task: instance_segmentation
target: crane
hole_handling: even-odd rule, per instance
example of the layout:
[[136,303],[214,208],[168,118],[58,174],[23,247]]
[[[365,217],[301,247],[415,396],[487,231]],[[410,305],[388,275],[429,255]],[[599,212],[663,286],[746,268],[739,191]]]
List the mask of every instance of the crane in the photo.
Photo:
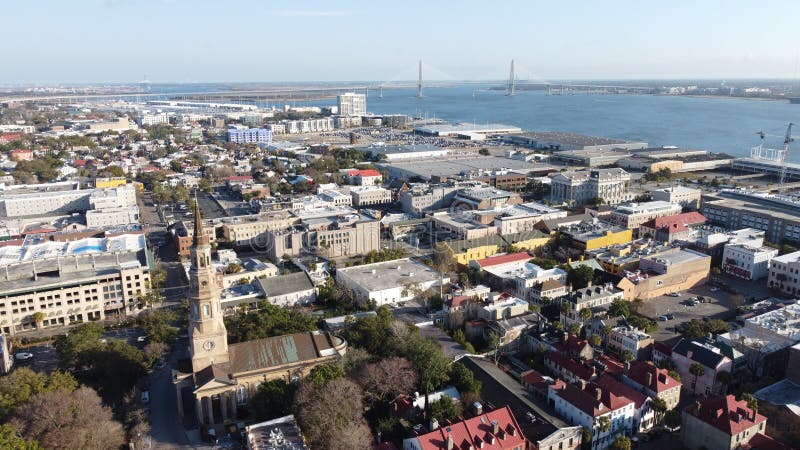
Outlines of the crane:
[[[782,150],[763,149],[763,144],[758,147],[754,148],[754,150],[758,150],[759,157],[761,157],[761,149],[766,150],[775,154],[775,156],[771,156],[767,158],[780,163],[778,192],[782,193],[784,189],[786,173],[786,164],[788,159],[789,147],[790,143],[794,141],[794,137],[790,134],[794,123],[789,123],[784,136],[784,146]],[[764,130],[756,132],[762,141],[768,136],[776,136],[771,134],[767,134]]]

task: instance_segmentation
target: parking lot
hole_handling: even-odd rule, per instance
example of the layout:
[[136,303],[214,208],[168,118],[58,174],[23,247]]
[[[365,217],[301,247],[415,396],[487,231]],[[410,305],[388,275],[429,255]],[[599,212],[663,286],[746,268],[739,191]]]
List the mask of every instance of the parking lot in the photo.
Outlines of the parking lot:
[[[675,332],[675,327],[694,319],[702,320],[703,318],[727,320],[732,320],[735,313],[735,306],[732,300],[733,294],[719,290],[713,291],[711,286],[701,286],[681,293],[680,297],[663,296],[648,300],[640,307],[639,314],[655,319],[662,315],[672,314],[675,319],[666,321],[658,321],[659,329],[656,333],[651,333],[656,341],[669,341],[680,334]],[[700,303],[695,306],[689,306],[685,304],[688,299],[699,296],[705,297],[705,303]]]

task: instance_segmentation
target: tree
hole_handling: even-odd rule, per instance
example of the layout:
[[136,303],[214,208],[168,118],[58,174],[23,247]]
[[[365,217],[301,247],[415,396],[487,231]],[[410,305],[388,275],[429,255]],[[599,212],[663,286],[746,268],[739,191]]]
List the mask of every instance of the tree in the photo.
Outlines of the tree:
[[199,189],[204,192],[209,193],[212,191],[212,187],[211,183],[208,178],[202,177],[198,182],[198,189]]
[[59,336],[55,339],[54,346],[57,351],[60,365],[65,368],[75,367],[79,363],[78,356],[83,352],[97,346],[104,332],[103,326],[95,321],[81,326],[71,330],[68,334]]
[[300,308],[286,308],[274,305],[267,302],[262,302],[257,311],[240,311],[233,315],[224,317],[230,343],[243,342],[294,333],[317,330],[317,320]]
[[38,311],[34,312],[31,316],[32,321],[35,323],[37,329],[41,327],[45,318],[44,312]]
[[592,445],[591,443],[592,441],[592,435],[590,430],[586,427],[582,427],[582,431],[581,448],[586,449],[591,449]]
[[686,338],[693,339],[707,336],[709,334],[722,334],[730,330],[730,326],[725,322],[719,319],[703,320],[693,319],[688,323],[687,323],[684,329],[683,334]]
[[582,308],[579,312],[579,318],[584,322],[591,318],[592,316],[592,312],[590,308]]
[[570,270],[567,275],[567,284],[571,285],[574,290],[585,288],[592,280],[594,276],[594,269],[586,265],[582,265]]
[[624,349],[626,350],[623,350],[621,355],[623,362],[628,362],[632,361],[635,357],[634,353],[630,350],[628,349]]
[[480,394],[482,387],[481,381],[475,379],[473,372],[461,363],[460,362],[456,362],[451,365],[449,372],[449,382],[461,393],[471,393]]
[[143,350],[144,355],[150,364],[161,358],[167,353],[168,349],[167,343],[159,342],[150,342],[146,344]]
[[665,399],[658,397],[654,397],[651,403],[651,407],[654,412],[654,419],[656,424],[661,423],[667,410],[667,405]]
[[389,357],[373,363],[365,364],[357,373],[356,380],[364,390],[368,398],[383,402],[387,401],[402,393],[412,392],[417,385],[417,373],[407,358],[399,357]]
[[694,376],[694,380],[692,386],[692,392],[696,394],[696,384],[699,377],[705,375],[705,367],[700,363],[696,362],[690,365],[689,372]]
[[674,379],[679,382],[681,382],[681,378],[679,373],[675,370],[674,369],[670,369],[668,372],[668,375]]
[[631,450],[632,446],[631,440],[627,437],[621,434],[617,436],[612,445],[612,450]]
[[105,450],[119,447],[126,441],[122,425],[114,420],[110,408],[103,406],[101,399],[93,389],[83,387],[71,392],[58,390],[35,395],[30,402],[20,408],[11,420],[11,424],[28,440],[36,439],[46,448],[85,450]]
[[746,392],[741,394],[740,399],[740,400],[744,400],[747,404],[748,408],[752,409],[756,414],[757,412],[759,407],[758,400],[750,393]]
[[88,369],[86,373],[86,381],[97,389],[104,398],[110,401],[121,397],[132,388],[145,373],[144,355],[140,350],[124,341],[110,338],[107,342],[79,354],[79,367],[84,367]]
[[592,334],[589,338],[590,345],[592,345],[592,347],[599,347],[601,344],[601,340],[602,342],[601,336],[598,334]]
[[248,408],[253,415],[255,420],[263,421],[272,419],[290,414],[296,390],[296,384],[288,383],[282,379],[275,379],[260,384],[252,397],[248,401]]
[[581,326],[581,324],[577,322],[574,322],[569,325],[569,332],[576,335],[580,332]]
[[9,424],[2,424],[0,427],[0,448],[10,450],[44,450],[36,441],[28,441],[21,437],[14,428]]
[[434,418],[441,422],[448,421],[452,421],[458,417],[461,413],[459,406],[453,399],[446,395],[443,395],[438,401],[432,402],[428,405],[428,409],[430,412],[429,417]]
[[59,389],[71,391],[77,388],[78,383],[70,374],[56,371],[49,376],[36,372],[26,367],[21,367],[0,378],[0,420],[6,418],[20,407],[25,404],[35,395]]
[[448,378],[447,369],[449,364],[449,360],[444,354],[440,346],[436,340],[429,338],[424,338],[416,337],[409,346],[408,358],[418,373],[419,386],[421,391],[427,394],[439,388]]
[[453,250],[445,243],[440,242],[435,245],[433,257],[434,268],[441,273],[448,273],[454,270],[456,263]]
[[481,155],[485,156],[489,156],[490,154],[489,150],[485,148],[482,148],[477,152]]
[[622,299],[618,299],[613,301],[609,307],[608,312],[610,316],[615,317],[623,316],[627,317],[630,316],[630,312],[628,302]]
[[597,428],[599,431],[604,432],[608,431],[611,427],[611,421],[609,417],[610,416],[605,415],[603,416],[602,416],[598,419]]
[[322,385],[333,379],[345,377],[344,368],[337,364],[332,364],[331,363],[318,365],[311,369],[308,376],[308,381],[318,385]]
[[370,448],[372,439],[371,433],[363,418],[363,390],[354,382],[345,378],[338,378],[319,386],[312,383],[303,383],[298,390],[295,398],[295,402],[302,431],[312,448],[341,449],[349,448],[358,450]]

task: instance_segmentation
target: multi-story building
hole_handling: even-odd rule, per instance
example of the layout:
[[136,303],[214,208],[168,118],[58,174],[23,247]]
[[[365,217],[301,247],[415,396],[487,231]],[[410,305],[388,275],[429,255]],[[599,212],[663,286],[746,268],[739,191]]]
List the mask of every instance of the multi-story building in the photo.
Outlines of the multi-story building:
[[370,186],[381,185],[383,175],[378,171],[374,169],[364,169],[362,170],[351,170],[347,172],[350,183],[359,186]]
[[522,200],[519,194],[487,186],[471,187],[458,189],[451,205],[451,209],[464,210],[488,210],[503,207],[509,205],[521,204]]
[[300,219],[296,216],[285,210],[279,210],[256,215],[244,216],[239,216],[228,218],[223,218],[222,232],[224,239],[228,242],[237,246],[248,245],[252,243],[255,245],[266,241],[266,231],[286,229],[300,223]]
[[[759,436],[766,437],[766,428],[767,418],[749,407],[745,400],[737,400],[733,395],[704,397],[700,398],[693,404],[684,409],[682,416],[681,439],[682,443],[691,450],[730,450],[741,448],[754,440],[761,440]],[[756,448],[781,448],[781,446],[760,446]]]
[[631,351],[635,360],[643,360],[649,358],[654,341],[653,337],[643,331],[629,325],[614,326],[606,337],[606,345],[621,355],[626,350]]
[[445,449],[450,450],[472,448],[480,448],[502,450],[526,450],[528,442],[510,408],[506,406],[476,416],[465,420],[442,426],[437,426],[430,432],[403,440],[403,450],[438,450]]
[[574,224],[570,224],[559,228],[559,234],[570,238],[573,247],[580,250],[589,251],[611,246],[630,243],[633,238],[633,234],[632,230],[607,222],[596,219],[592,219]]
[[268,144],[272,142],[272,130],[265,128],[246,128],[231,126],[229,126],[227,130],[227,138],[229,142],[240,143],[261,143]]
[[327,190],[319,194],[319,198],[329,203],[334,206],[352,206],[352,196],[337,190]]
[[[603,450],[610,447],[618,434],[629,435],[634,431],[635,401],[601,388],[593,383],[589,383],[583,388],[570,384],[556,384],[551,386],[548,393],[548,398],[558,415],[565,419],[569,423],[586,428],[591,436],[591,450]],[[606,427],[600,424],[607,422],[610,426]]]
[[449,277],[440,274],[435,270],[413,259],[405,258],[406,259],[395,260],[346,268],[336,269],[336,282],[346,288],[353,290],[356,296],[362,299],[373,301],[379,306],[386,304],[394,304],[411,299],[426,291],[443,283],[449,283]]
[[141,126],[151,126],[161,124],[169,124],[169,118],[167,113],[157,113],[155,114],[142,114],[138,119],[138,124]]
[[680,186],[673,186],[667,188],[659,189],[652,191],[652,199],[658,201],[664,201],[678,205],[687,210],[696,210],[700,208],[701,190]]
[[585,288],[576,290],[560,298],[560,303],[569,305],[568,310],[561,314],[568,322],[583,322],[579,316],[580,311],[585,308],[589,308],[594,314],[607,310],[613,301],[624,298],[624,292],[609,282],[601,286],[589,286]]
[[[108,208],[136,208],[136,195],[135,188],[131,185],[125,185],[103,189],[81,189],[79,183],[69,182],[59,182],[36,185],[24,185],[6,186],[0,193],[0,217],[7,218],[53,217],[78,213],[84,213],[89,210],[102,210]],[[138,215],[138,209],[130,213]]]
[[771,260],[778,255],[778,249],[765,246],[761,246],[755,247],[744,244],[725,244],[724,247],[722,261],[722,270],[727,273],[749,280],[756,280],[767,277],[769,273],[769,265]]
[[358,186],[350,188],[351,201],[353,206],[360,207],[385,204],[393,202],[392,193],[390,190],[381,187],[373,186]]
[[587,255],[598,261],[604,270],[610,273],[617,274],[623,274],[627,271],[632,272],[638,269],[641,258],[667,250],[671,247],[648,239],[639,239],[626,244],[600,248],[596,250],[586,252]]
[[245,428],[246,436],[246,450],[274,450],[278,448],[285,450],[309,450],[301,431],[293,415],[290,415],[267,421],[257,423],[250,425]]
[[658,241],[663,242],[670,243],[677,240],[686,241],[694,232],[706,223],[706,218],[697,212],[689,212],[675,215],[659,217],[644,222],[639,227],[638,236],[643,237],[648,236]]
[[439,212],[435,212],[430,215],[434,228],[439,233],[439,237],[447,235],[459,239],[474,239],[488,236],[496,234],[496,228],[473,221],[469,215],[458,212],[448,212],[443,211]]
[[618,225],[634,230],[638,230],[643,223],[656,218],[674,215],[681,213],[682,207],[679,205],[663,201],[652,201],[641,203],[630,203],[619,205],[611,214],[610,221]]
[[633,427],[634,433],[645,432],[655,425],[655,412],[651,405],[651,399],[643,393],[619,381],[618,377],[608,373],[602,373],[594,383],[600,388],[613,393],[616,395],[634,402],[634,408]]
[[337,96],[338,113],[343,116],[362,116],[366,114],[366,94],[345,93]]
[[622,382],[643,393],[652,398],[659,398],[665,401],[668,410],[676,408],[680,400],[681,383],[670,376],[667,369],[658,368],[656,365],[649,361],[631,361],[629,367],[627,367],[621,378]]
[[625,277],[616,285],[625,292],[625,299],[632,300],[638,298],[646,300],[670,293],[683,291],[706,282],[710,273],[711,260],[710,256],[692,250],[677,248],[671,248],[664,251],[641,258],[639,262],[639,268],[633,272],[628,271],[624,272]]
[[447,183],[438,185],[416,184],[411,186],[411,189],[405,191],[400,194],[399,198],[403,211],[410,214],[420,214],[425,212],[449,207],[455,198],[458,187],[455,183]]
[[[719,372],[733,373],[733,361],[721,352],[719,347],[702,342],[682,339],[672,349],[671,357],[681,378],[687,388],[696,395],[707,395],[720,393],[721,385],[718,380]],[[695,375],[692,370],[692,366],[696,363],[703,366],[703,373]]]
[[[8,246],[0,248],[0,265],[3,275],[0,279],[0,326],[4,334],[13,334],[42,327],[61,326],[80,321],[101,320],[111,313],[131,314],[137,312],[141,296],[149,292],[151,256],[146,247],[144,234],[125,234],[107,238],[87,238],[69,242],[36,242],[31,240],[20,246]],[[33,315],[38,312],[44,313],[44,318],[40,323],[36,323]]]
[[474,214],[478,215],[477,220],[481,223],[489,224],[493,223],[499,234],[503,235],[534,232],[537,223],[543,220],[562,218],[567,216],[567,211],[562,209],[555,208],[536,202],[530,202],[521,204],[509,205],[502,208],[484,211],[475,211]]
[[800,203],[792,199],[785,197],[761,193],[738,191],[723,191],[714,196],[703,196],[701,211],[711,224],[723,227],[729,230],[735,230],[745,228],[753,228],[764,231],[766,240],[775,243],[800,243]]
[[616,204],[629,200],[629,195],[627,191],[631,176],[625,170],[617,168],[611,169],[595,169],[587,171],[560,173],[553,177],[551,183],[551,198],[556,202],[564,202],[575,205],[581,205],[589,203],[592,199],[600,199],[607,204]]
[[791,295],[800,294],[800,251],[779,256],[773,257],[769,263],[768,286],[779,290],[784,293]]

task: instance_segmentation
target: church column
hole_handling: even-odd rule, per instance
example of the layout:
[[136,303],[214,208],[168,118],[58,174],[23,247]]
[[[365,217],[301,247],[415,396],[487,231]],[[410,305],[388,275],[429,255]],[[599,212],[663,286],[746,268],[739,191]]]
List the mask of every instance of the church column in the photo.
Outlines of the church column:
[[214,417],[213,406],[213,402],[212,397],[208,396],[209,397],[205,397],[206,401],[207,409],[208,407],[207,413],[208,417],[209,425],[213,425],[215,422]]
[[200,398],[196,398],[196,415],[199,422],[201,424],[204,422],[203,417],[203,406],[202,397]]
[[229,400],[229,396],[227,392],[224,392],[220,394],[220,406],[222,418],[222,422],[226,422],[228,418],[227,415],[228,404]]

